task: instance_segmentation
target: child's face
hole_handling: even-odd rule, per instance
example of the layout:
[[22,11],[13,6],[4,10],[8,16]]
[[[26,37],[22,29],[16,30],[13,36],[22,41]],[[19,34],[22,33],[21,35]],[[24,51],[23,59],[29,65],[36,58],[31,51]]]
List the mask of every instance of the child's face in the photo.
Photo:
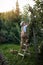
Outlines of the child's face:
[[23,24],[24,25],[26,25],[25,21]]

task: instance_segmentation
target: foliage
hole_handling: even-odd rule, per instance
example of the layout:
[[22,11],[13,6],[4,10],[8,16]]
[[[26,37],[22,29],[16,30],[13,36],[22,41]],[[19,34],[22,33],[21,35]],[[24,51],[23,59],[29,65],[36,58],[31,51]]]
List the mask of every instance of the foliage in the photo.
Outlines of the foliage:
[[[31,44],[31,40],[34,44],[33,43],[34,46],[34,48],[35,52],[34,50],[35,54],[35,57],[37,57],[38,52],[38,48],[39,44],[43,43],[42,42],[43,34],[43,32],[41,32],[41,29],[43,29],[43,22],[42,24],[43,18],[43,6],[42,8],[43,4],[42,2],[39,1],[41,0],[34,0],[35,2],[35,4],[33,8],[32,7],[28,5],[29,7],[24,10],[29,12],[30,11],[31,12],[30,17],[31,18],[29,27],[28,32],[29,30],[29,39]],[[26,13],[27,13],[27,12],[26,11]],[[36,61],[36,58],[35,59]]]
[[37,56],[36,63],[38,65],[43,65],[43,44],[41,44],[40,49],[40,54],[39,52]]
[[22,15],[22,19],[26,22],[29,22],[30,16],[29,18],[29,13],[31,12],[28,11],[29,5],[28,4],[24,6],[24,10]]
[[[4,13],[0,13],[0,42],[12,42],[19,43],[20,41],[19,42],[20,36],[20,24],[19,26],[21,19],[21,15],[19,14],[18,16],[12,9],[12,11]],[[18,31],[19,28],[19,33]]]
[[8,65],[8,62],[7,61],[2,53],[0,53],[0,65]]

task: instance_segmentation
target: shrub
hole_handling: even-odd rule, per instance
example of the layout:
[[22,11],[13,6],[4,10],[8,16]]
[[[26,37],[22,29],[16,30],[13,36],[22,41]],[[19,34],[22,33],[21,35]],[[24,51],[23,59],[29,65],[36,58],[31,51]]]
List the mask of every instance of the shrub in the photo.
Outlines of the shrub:
[[43,65],[43,43],[40,47],[40,53],[37,54],[36,64],[39,65]]
[[7,65],[7,61],[2,53],[0,53],[0,65]]

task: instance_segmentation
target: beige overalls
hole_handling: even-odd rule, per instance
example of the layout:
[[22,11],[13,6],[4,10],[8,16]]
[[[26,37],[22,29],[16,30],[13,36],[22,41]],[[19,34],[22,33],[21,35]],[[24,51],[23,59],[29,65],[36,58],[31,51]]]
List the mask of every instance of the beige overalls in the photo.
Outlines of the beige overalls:
[[[23,30],[24,26],[23,26],[21,30],[21,43],[20,44],[21,48],[23,48],[23,44],[28,44],[28,36],[27,32]],[[26,27],[27,29],[27,26]]]

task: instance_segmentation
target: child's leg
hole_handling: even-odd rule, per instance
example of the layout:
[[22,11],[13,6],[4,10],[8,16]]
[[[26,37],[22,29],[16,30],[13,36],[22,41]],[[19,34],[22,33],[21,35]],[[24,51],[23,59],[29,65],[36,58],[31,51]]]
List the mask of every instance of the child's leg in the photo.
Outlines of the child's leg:
[[22,48],[23,42],[23,38],[21,37],[20,47]]

